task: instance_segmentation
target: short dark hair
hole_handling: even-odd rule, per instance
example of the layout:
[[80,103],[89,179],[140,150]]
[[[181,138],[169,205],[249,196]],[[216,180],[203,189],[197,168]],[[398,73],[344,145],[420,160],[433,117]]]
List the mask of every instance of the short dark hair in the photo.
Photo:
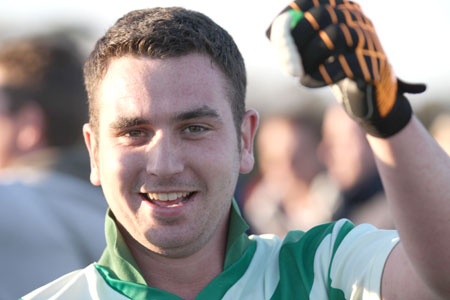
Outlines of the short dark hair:
[[240,128],[245,109],[246,73],[243,58],[231,36],[222,28],[204,14],[178,7],[160,8],[156,8],[131,11],[116,22],[96,44],[84,67],[84,76],[89,102],[89,110],[90,122],[94,132],[98,129],[98,105],[95,99],[99,84],[105,75],[109,64],[112,59],[130,54],[155,58],[177,57],[196,52],[207,54],[224,74],[230,86],[228,95],[238,136],[240,136]]
[[63,40],[49,34],[30,37],[25,37],[2,42],[0,46],[0,67],[5,70],[3,79],[0,88],[5,92],[8,104],[9,112],[13,114],[30,101],[34,101],[43,110],[45,121],[45,138],[48,146],[69,146],[82,141],[81,126],[87,121],[88,111],[86,91],[83,82],[83,64],[81,55],[73,42],[69,40]]

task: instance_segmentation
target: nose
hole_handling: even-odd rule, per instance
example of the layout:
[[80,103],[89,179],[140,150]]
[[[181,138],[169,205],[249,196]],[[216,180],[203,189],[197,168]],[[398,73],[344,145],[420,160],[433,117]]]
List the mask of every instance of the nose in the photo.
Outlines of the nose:
[[169,177],[181,173],[184,168],[184,162],[182,158],[182,150],[175,137],[173,137],[169,134],[162,131],[157,131],[152,139],[152,141],[149,145],[148,150],[146,170],[148,174],[160,177]]

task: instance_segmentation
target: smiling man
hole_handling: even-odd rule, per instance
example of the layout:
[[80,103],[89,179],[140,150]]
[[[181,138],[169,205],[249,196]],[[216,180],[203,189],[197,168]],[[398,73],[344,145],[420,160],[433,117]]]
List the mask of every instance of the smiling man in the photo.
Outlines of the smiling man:
[[[211,263],[201,273],[198,268],[206,258],[211,262],[223,262],[228,220],[231,202],[239,171],[247,172],[251,170],[253,162],[251,154],[252,141],[257,122],[257,114],[251,110],[243,116],[243,129],[238,138],[227,94],[229,84],[225,76],[206,54],[193,52],[182,56],[162,59],[128,55],[112,60],[98,89],[96,100],[99,107],[98,129],[89,124],[83,128],[92,159],[91,181],[97,185],[101,185],[121,232],[146,281],[157,283],[169,291],[183,290],[181,295],[189,298],[187,291],[197,285],[196,294],[221,271],[221,263]],[[171,257],[186,260],[187,264],[168,280],[158,268],[167,269],[166,265],[161,265],[160,259],[169,265]],[[179,281],[175,286],[172,280]]]
[[[102,185],[105,194],[109,200],[109,206],[129,236],[125,235],[128,244],[136,242],[157,253],[170,257],[185,257],[216,244],[210,240],[215,231],[226,232],[227,218],[239,170],[250,171],[248,154],[241,157],[231,111],[226,96],[226,79],[207,55],[192,53],[184,56],[164,59],[124,56],[111,62],[99,89],[97,98],[101,109],[99,117],[98,143],[93,141],[94,134],[90,125],[85,126],[85,133],[93,159],[92,183]],[[256,124],[256,114],[250,111],[243,120],[254,128]],[[254,130],[244,133],[244,139],[250,140]],[[243,146],[248,147],[249,143],[243,142]]]
[[[90,102],[90,121],[83,130],[91,161],[91,182],[102,187],[110,208],[106,220],[107,247],[99,261],[63,277],[27,295],[24,299],[282,299],[448,299],[450,260],[448,253],[449,219],[449,158],[433,141],[409,110],[386,110],[389,117],[374,120],[369,126],[361,120],[361,124],[370,134],[369,139],[394,212],[402,242],[395,231],[380,231],[369,225],[355,226],[347,220],[321,225],[307,232],[291,231],[282,242],[274,235],[246,236],[247,227],[232,198],[239,172],[249,172],[253,166],[253,142],[258,122],[257,112],[244,110],[246,78],[242,57],[232,39],[225,31],[202,14],[180,8],[157,8],[131,12],[119,20],[98,42],[85,67],[85,80]],[[338,10],[336,17],[360,12],[349,2],[296,1],[274,22],[298,39],[316,27],[315,14]],[[309,85],[333,84],[325,76],[326,66],[319,65],[320,74],[315,73],[316,69],[308,65],[309,78],[302,83]],[[371,95],[356,93],[361,102],[368,99],[398,101],[391,93]],[[437,232],[441,238],[438,243],[432,243],[429,237]],[[344,86],[341,96],[356,98]],[[284,46],[292,50],[291,39],[285,39]],[[343,25],[356,23],[351,19],[342,18]],[[391,119],[392,114],[400,115],[401,123]],[[371,80],[363,81],[358,86],[374,84]],[[304,15],[297,13],[300,9],[312,12]],[[331,38],[340,41],[346,37],[337,35]]]

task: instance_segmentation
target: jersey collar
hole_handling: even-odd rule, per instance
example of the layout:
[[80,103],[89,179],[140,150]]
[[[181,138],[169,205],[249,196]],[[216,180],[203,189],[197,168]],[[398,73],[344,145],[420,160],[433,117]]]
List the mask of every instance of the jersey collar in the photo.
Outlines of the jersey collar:
[[[142,284],[146,284],[145,280],[142,275],[125,241],[117,227],[114,216],[111,210],[108,210],[105,222],[106,248],[98,263],[101,267],[106,267],[113,276],[121,280]],[[236,201],[233,198],[229,219],[229,224],[225,259],[224,262],[224,271],[241,258],[244,253],[253,242],[248,237],[246,233],[248,226],[242,217]]]

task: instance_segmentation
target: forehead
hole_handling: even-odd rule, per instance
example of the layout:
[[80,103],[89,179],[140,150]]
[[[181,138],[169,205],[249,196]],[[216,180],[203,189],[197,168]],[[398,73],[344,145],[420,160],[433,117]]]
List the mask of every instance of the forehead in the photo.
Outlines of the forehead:
[[116,114],[149,115],[153,118],[206,105],[215,109],[226,108],[230,111],[226,81],[222,72],[216,67],[208,56],[196,53],[178,57],[159,59],[146,57],[126,56],[112,60],[105,76],[99,87],[98,95],[99,113],[100,122],[107,117]]

